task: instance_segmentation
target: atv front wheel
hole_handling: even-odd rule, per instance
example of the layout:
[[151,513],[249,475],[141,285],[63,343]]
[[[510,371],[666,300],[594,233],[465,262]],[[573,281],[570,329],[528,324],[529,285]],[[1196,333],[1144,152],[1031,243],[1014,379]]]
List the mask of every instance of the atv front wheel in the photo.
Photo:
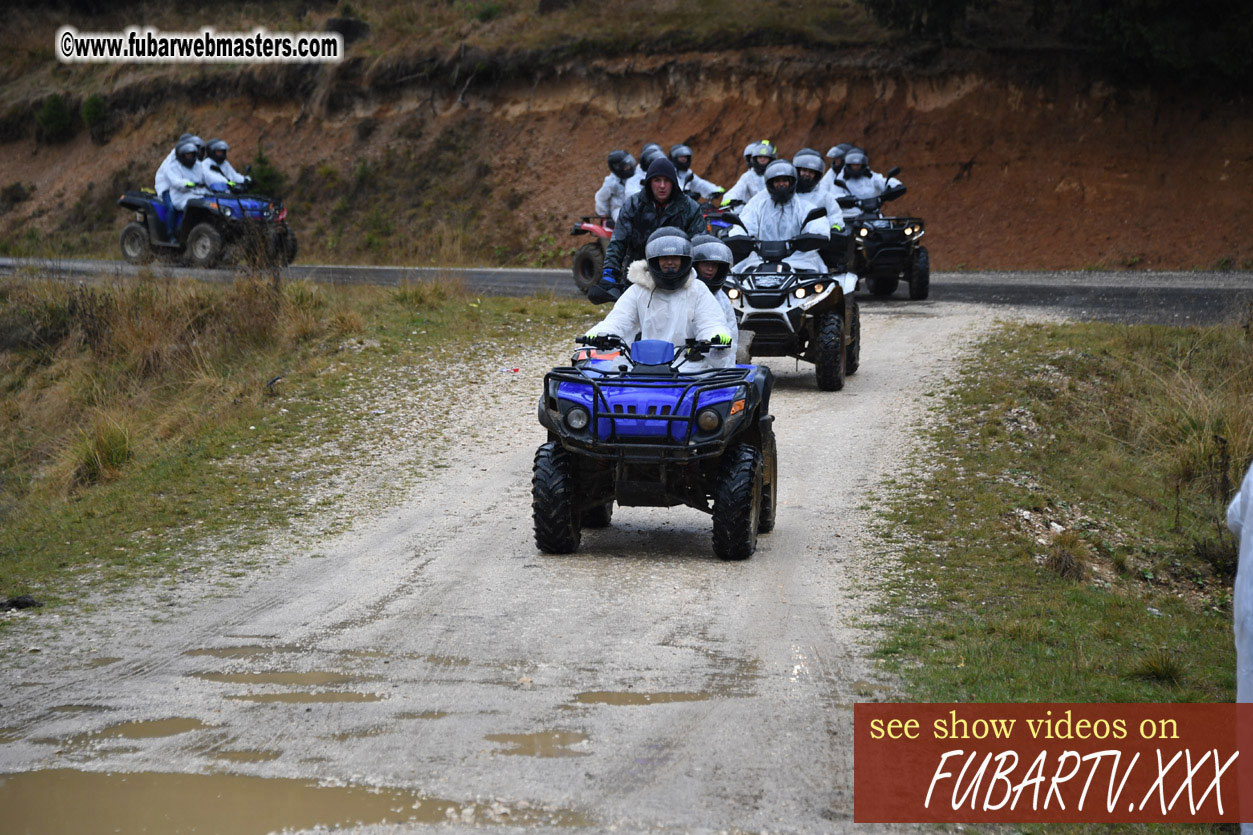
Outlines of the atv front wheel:
[[556,554],[572,553],[577,549],[581,538],[581,521],[574,482],[572,458],[559,443],[550,441],[537,448],[534,462],[532,487],[534,534],[537,547],[545,553]]
[[759,533],[768,533],[774,529],[776,516],[777,498],[777,446],[772,427],[768,425],[762,431],[762,454],[763,470],[761,506],[758,529]]
[[852,301],[850,314],[848,319],[851,338],[846,350],[845,363],[845,376],[855,374],[859,368],[860,360],[860,319],[859,306],[856,301]]
[[121,251],[125,260],[132,264],[147,264],[154,258],[150,243],[148,230],[144,225],[138,222],[131,222],[123,229],[120,240]]
[[914,300],[924,300],[928,298],[930,273],[929,264],[929,254],[926,247],[918,246],[915,251],[909,272],[909,299]]
[[604,504],[593,508],[585,512],[582,517],[583,527],[592,528],[604,528],[610,526],[614,509],[614,503],[611,501]]
[[838,391],[844,387],[846,371],[845,364],[846,351],[843,336],[843,323],[839,314],[833,312],[825,314],[817,321],[818,336],[817,356],[815,362],[818,389],[822,391]]
[[714,492],[713,523],[713,546],[715,554],[720,560],[746,560],[754,554],[762,509],[762,455],[755,447],[745,444],[736,444],[727,449],[722,460]]
[[223,243],[221,234],[210,223],[200,223],[191,230],[187,240],[187,254],[193,266],[204,268],[210,268],[216,265],[221,257],[223,250]]
[[583,246],[575,253],[572,263],[573,278],[580,291],[585,294],[600,278],[603,270],[604,251],[599,243],[591,243]]
[[895,291],[900,280],[896,278],[875,278],[873,277],[867,280],[868,289],[872,295],[882,297],[892,295]]

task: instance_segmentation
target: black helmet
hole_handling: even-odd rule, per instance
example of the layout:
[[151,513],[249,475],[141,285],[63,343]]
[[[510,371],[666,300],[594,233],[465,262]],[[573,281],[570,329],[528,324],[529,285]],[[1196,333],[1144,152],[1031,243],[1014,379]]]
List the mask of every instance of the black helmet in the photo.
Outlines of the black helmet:
[[[764,177],[768,193],[774,202],[781,204],[785,204],[791,200],[796,191],[798,177],[795,168],[792,163],[785,160],[775,160],[765,167]],[[776,188],[771,182],[779,178],[786,178],[790,181],[782,188]]]
[[180,164],[187,168],[191,168],[196,164],[198,156],[198,147],[194,140],[188,140],[179,144],[176,149],[176,158]]
[[197,158],[201,160],[205,159],[208,150],[207,145],[204,140],[197,136],[194,136],[190,141],[196,145]]
[[[692,245],[686,234],[680,228],[667,226],[658,229],[650,235],[645,248],[645,256],[648,270],[655,282],[658,289],[672,291],[680,288],[686,280],[692,264]],[[679,267],[675,270],[663,271],[660,267],[659,258],[667,256],[677,256],[681,259]]]
[[664,153],[662,146],[654,142],[647,142],[642,147],[640,152],[639,159],[642,161],[647,153],[651,150],[655,150]]
[[[772,161],[777,159],[777,150],[770,140],[763,140],[756,143],[753,147],[752,159],[750,161],[750,165],[754,171],[759,174],[763,174],[766,167]],[[767,163],[764,165],[759,164],[755,158],[761,156],[769,157]]]
[[608,165],[611,173],[623,180],[627,179],[633,175],[635,170],[635,160],[626,150],[613,150],[608,157]]
[[696,271],[697,277],[708,285],[712,291],[720,290],[733,263],[733,257],[729,247],[715,236],[709,235],[700,235],[693,238],[692,261],[694,267],[702,262],[713,262],[719,265],[718,271],[709,279],[703,278],[699,270]]
[[863,152],[857,149],[853,149],[846,153],[844,160],[844,168],[843,173],[845,178],[857,178],[870,176],[869,164],[867,155]]
[[674,164],[676,168],[680,173],[684,173],[690,168],[691,160],[693,154],[691,148],[684,144],[677,144],[671,147],[669,154],[669,158]]
[[[802,193],[808,193],[816,187],[825,170],[825,166],[821,158],[815,150],[807,148],[797,152],[793,159],[793,165],[797,170],[797,192]],[[809,179],[799,176],[802,169],[815,172],[813,177]]]
[[229,151],[229,145],[225,140],[219,139],[214,139],[209,141],[208,146],[208,155],[215,163],[220,164],[226,161],[227,155]]
[[650,168],[653,162],[658,159],[665,159],[666,156],[663,150],[659,147],[654,146],[645,150],[642,154],[640,160],[641,167],[646,171]]

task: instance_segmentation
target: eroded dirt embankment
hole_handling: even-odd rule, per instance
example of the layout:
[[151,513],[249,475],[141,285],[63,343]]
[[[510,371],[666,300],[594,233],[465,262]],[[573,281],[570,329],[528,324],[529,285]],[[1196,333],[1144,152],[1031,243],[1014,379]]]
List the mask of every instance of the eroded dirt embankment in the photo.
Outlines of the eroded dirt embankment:
[[[1065,68],[1062,60],[935,55],[903,66],[874,51],[828,54],[778,48],[748,52],[648,56],[540,67],[510,78],[484,62],[434,72],[428,64],[346,62],[338,67],[245,70],[225,84],[183,83],[181,94],[143,95],[162,87],[146,70],[118,76],[111,97],[120,110],[112,140],[101,148],[83,134],[65,145],[46,147],[27,137],[0,146],[0,184],[33,183],[33,195],[0,217],[0,234],[12,240],[33,226],[79,247],[110,251],[123,219],[111,206],[120,185],[146,183],[175,136],[185,128],[231,140],[238,165],[261,143],[292,181],[288,203],[308,257],[383,262],[563,263],[569,218],[589,211],[607,150],[621,146],[636,152],[644,141],[691,143],[701,174],[728,187],[744,167],[739,152],[748,141],[769,136],[786,152],[850,141],[868,149],[876,169],[900,164],[910,192],[893,208],[925,217],[936,268],[1239,267],[1253,263],[1247,232],[1253,225],[1253,117],[1239,101],[1145,88],[1115,88]],[[206,94],[206,85],[225,92],[220,100]]]

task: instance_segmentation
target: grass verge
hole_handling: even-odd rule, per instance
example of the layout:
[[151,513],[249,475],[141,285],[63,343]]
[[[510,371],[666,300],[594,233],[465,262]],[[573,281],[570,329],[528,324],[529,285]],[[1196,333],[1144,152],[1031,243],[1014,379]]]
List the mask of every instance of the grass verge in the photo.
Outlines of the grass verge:
[[1223,525],[1225,505],[1253,456],[1253,338],[1248,327],[1178,328],[1092,324],[1007,325],[985,342],[943,399],[913,479],[889,488],[881,535],[901,560],[885,585],[886,637],[877,652],[914,700],[968,702],[1062,701],[1149,702],[1232,701],[1235,692],[1230,599],[1237,547]]
[[[471,297],[453,282],[386,288],[286,284],[282,289],[242,276],[227,286],[149,278],[94,286],[12,280],[0,286],[0,596],[29,593],[51,604],[77,598],[86,586],[174,574],[202,552],[220,547],[236,553],[308,509],[309,490],[334,481],[353,461],[351,430],[378,413],[375,387],[386,378],[392,399],[414,401],[443,385],[436,375],[444,357],[472,354],[472,345],[524,345],[548,333],[578,330],[589,310],[585,302]],[[425,462],[414,460],[412,476],[421,477]],[[440,414],[424,430],[438,433]],[[435,379],[417,380],[414,368]]]

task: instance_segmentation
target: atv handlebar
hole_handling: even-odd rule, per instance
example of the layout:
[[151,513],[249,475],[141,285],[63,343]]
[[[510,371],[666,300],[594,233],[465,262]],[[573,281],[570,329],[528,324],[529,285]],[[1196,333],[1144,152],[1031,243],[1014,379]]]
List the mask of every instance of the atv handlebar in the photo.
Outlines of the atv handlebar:
[[[710,350],[723,350],[731,346],[715,344],[708,340],[699,340],[689,337],[682,346],[678,346],[674,356],[670,363],[671,368],[676,370],[679,365],[688,360],[698,360],[704,358]],[[629,344],[619,336],[612,334],[591,336],[584,335],[576,337],[574,341],[578,344],[602,350],[618,349],[626,359],[633,362]]]

